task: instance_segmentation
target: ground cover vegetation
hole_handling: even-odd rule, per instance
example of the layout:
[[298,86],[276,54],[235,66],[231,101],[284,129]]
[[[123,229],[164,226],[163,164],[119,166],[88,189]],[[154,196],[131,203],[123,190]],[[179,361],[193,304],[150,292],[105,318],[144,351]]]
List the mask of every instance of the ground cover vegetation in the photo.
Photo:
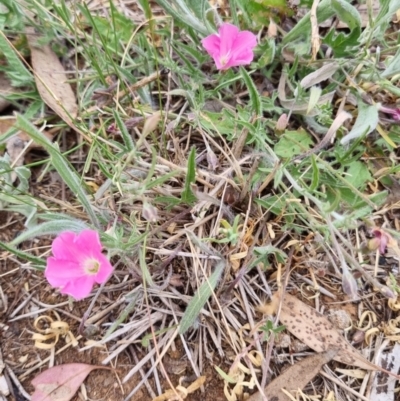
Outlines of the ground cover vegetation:
[[400,138],[400,52],[399,43],[400,0],[350,2],[343,0],[300,1],[264,0],[134,0],[97,1],[3,0],[0,6],[0,250],[0,399],[67,400],[73,399],[162,400],[395,400],[399,355],[399,210],[400,195],[398,153]]

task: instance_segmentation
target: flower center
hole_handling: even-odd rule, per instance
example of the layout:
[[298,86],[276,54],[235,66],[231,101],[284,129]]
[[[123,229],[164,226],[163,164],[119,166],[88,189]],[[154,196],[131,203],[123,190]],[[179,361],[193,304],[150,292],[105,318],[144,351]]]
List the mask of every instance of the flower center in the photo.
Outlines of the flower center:
[[230,50],[227,54],[220,57],[220,62],[222,66],[224,66],[228,63],[230,56]]
[[84,263],[83,268],[85,273],[89,275],[92,275],[97,274],[100,268],[100,264],[98,260],[94,259],[87,259]]

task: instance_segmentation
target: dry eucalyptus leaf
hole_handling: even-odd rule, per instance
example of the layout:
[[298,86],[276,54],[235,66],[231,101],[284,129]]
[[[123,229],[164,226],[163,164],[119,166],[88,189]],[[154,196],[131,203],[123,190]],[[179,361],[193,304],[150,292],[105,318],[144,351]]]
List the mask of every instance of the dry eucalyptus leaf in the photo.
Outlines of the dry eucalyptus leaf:
[[[316,352],[325,352],[332,348],[339,350],[333,360],[349,365],[353,365],[366,370],[379,370],[394,375],[369,361],[353,347],[346,340],[326,317],[314,309],[293,296],[288,294],[284,294],[284,298],[281,304],[281,308],[279,318],[280,322],[285,325],[286,329]],[[282,296],[280,292],[277,292],[273,295],[272,302],[277,311]]]
[[67,401],[71,400],[76,392],[87,376],[92,370],[99,369],[103,369],[110,370],[110,369],[102,366],[98,366],[79,363],[73,363],[69,364],[65,364],[53,367],[44,371],[32,380],[32,385],[36,388],[31,398],[31,401]]
[[[322,366],[330,361],[335,357],[337,350],[332,349],[326,352],[313,355],[305,358],[293,365],[282,374],[271,382],[265,389],[265,393],[270,401],[291,401],[291,399],[281,390],[284,389],[290,393],[303,389],[319,372]],[[249,397],[246,401],[263,401],[264,399],[263,395],[259,392]]]
[[66,82],[67,78],[64,68],[58,58],[49,45],[39,44],[38,37],[33,28],[28,28],[26,31],[31,54],[31,61],[37,87],[38,91],[44,102],[62,118],[66,123],[74,128],[73,119],[77,116],[78,108],[76,98],[70,84]]

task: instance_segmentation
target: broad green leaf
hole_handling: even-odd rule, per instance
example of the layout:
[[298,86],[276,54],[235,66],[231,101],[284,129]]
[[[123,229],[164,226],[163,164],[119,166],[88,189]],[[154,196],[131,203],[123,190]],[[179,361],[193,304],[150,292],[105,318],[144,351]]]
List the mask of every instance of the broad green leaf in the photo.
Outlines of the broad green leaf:
[[184,189],[181,196],[181,200],[186,203],[190,204],[194,203],[197,199],[193,193],[191,189],[191,184],[195,182],[196,176],[196,165],[195,161],[196,157],[196,150],[193,146],[189,155],[188,161],[187,172]]
[[373,180],[370,172],[365,164],[359,161],[358,161],[350,164],[350,165],[345,176],[346,181],[347,181],[359,190],[363,190],[368,182],[370,182]]
[[[297,22],[296,26],[282,39],[283,46],[291,42],[295,41],[300,37],[308,36],[311,32],[310,13],[309,11],[301,20]],[[317,9],[317,17],[319,24],[327,20],[335,15],[335,11],[333,9],[331,4],[331,0],[322,0]]]
[[327,45],[331,47],[336,58],[352,55],[354,48],[359,48],[359,39],[361,32],[360,28],[356,27],[350,34],[346,34],[342,32],[338,33],[336,29],[332,29],[325,37],[322,42]]
[[343,145],[347,144],[351,140],[361,137],[363,135],[367,135],[376,129],[379,120],[378,109],[376,105],[369,105],[365,104],[362,100],[359,100],[358,105],[358,115],[355,123],[351,131],[345,136],[341,139],[340,143]]
[[292,157],[303,153],[309,149],[313,142],[310,136],[306,131],[301,130],[299,131],[288,131],[280,137],[279,142],[275,146],[274,150],[277,156],[285,158],[292,158]]
[[83,187],[81,180],[74,168],[73,168],[55,145],[49,141],[47,137],[34,126],[22,115],[18,114],[16,126],[29,135],[34,141],[42,146],[50,155],[54,167],[66,184],[77,197],[85,209],[93,224],[98,228],[100,225],[94,210]]
[[361,27],[361,17],[357,9],[351,4],[344,0],[331,0],[332,6],[336,13],[338,17],[342,22],[346,23],[351,31],[357,27]]
[[193,324],[199,315],[202,309],[210,297],[213,293],[220,279],[225,267],[225,262],[222,260],[217,263],[214,269],[214,271],[209,278],[204,281],[198,290],[197,290],[192,299],[189,303],[185,312],[182,318],[179,328],[179,334],[184,334]]

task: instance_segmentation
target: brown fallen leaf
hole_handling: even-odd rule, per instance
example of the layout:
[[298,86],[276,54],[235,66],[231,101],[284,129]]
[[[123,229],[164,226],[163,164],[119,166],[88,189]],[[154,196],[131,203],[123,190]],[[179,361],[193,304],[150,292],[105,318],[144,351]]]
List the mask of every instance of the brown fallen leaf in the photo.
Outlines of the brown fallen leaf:
[[98,366],[79,363],[72,363],[70,364],[63,364],[46,370],[34,378],[31,383],[36,388],[31,398],[31,401],[69,401],[74,395],[91,370],[100,369],[112,370],[111,369],[103,366]]
[[67,81],[66,73],[62,65],[57,56],[48,45],[38,44],[38,37],[33,28],[27,28],[26,33],[28,42],[31,52],[31,61],[37,87],[39,93],[42,99],[49,107],[55,111],[57,115],[67,123],[73,130],[77,132],[91,144],[92,140],[87,134],[77,127],[74,121],[78,112],[78,107],[75,95],[70,85]]
[[32,66],[35,76],[35,80],[38,91],[44,102],[61,118],[70,126],[75,129],[73,119],[77,116],[78,108],[76,98],[70,84],[66,82],[67,78],[64,68],[58,58],[49,45],[38,44],[38,37],[33,28],[27,28],[26,32],[31,54],[31,60]]
[[[337,350],[331,349],[326,352],[313,355],[305,358],[290,367],[282,374],[271,382],[265,389],[265,393],[270,401],[291,401],[291,398],[286,395],[282,390],[283,389],[290,393],[299,389],[303,389],[319,372],[322,366],[327,363],[335,357]],[[259,391],[248,398],[247,401],[263,401],[263,396]]]
[[[281,310],[279,316],[280,322],[285,325],[286,329],[312,349],[317,352],[325,352],[332,348],[339,350],[333,360],[349,365],[353,365],[366,370],[377,370],[394,375],[369,361],[353,347],[346,340],[326,317],[294,296],[288,294],[284,294],[284,298],[281,304]],[[272,296],[272,305],[276,311],[281,299],[281,293],[277,292]],[[398,379],[399,376],[395,375]]]

